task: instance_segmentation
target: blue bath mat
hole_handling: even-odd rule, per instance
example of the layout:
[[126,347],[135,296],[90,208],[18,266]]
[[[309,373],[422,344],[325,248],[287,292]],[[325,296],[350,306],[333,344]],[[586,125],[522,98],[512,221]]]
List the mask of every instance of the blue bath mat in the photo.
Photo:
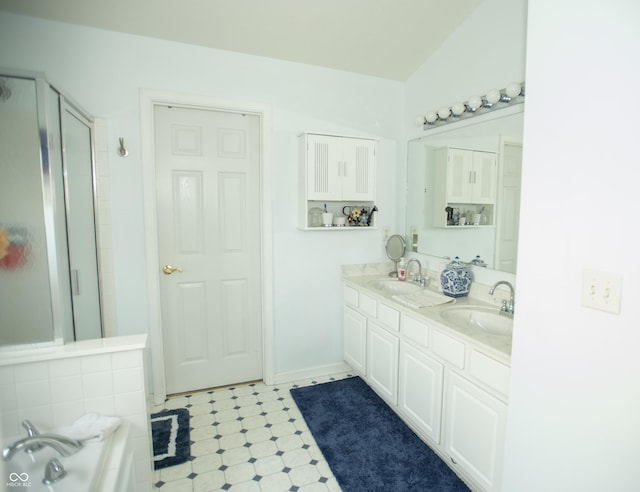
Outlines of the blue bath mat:
[[344,492],[460,492],[470,490],[454,473],[359,377],[355,377],[318,385],[291,389],[291,395],[298,406],[311,432],[341,487]]
[[178,409],[174,410],[168,410],[157,413],[151,415],[151,423],[154,460],[154,469],[157,470],[176,465],[186,462],[190,456],[189,414],[187,409]]

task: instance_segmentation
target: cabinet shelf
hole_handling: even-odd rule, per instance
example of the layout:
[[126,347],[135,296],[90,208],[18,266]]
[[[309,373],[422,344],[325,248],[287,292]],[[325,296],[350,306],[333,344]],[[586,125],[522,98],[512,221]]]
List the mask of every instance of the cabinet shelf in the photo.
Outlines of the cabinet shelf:
[[446,225],[442,226],[442,228],[451,229],[484,229],[495,228],[495,225],[468,225],[464,224],[466,225]]
[[299,226],[298,229],[305,231],[326,231],[324,232],[337,231],[343,232],[346,231],[359,231],[376,230],[379,228],[375,226],[346,226],[342,227],[338,226],[326,227],[322,226],[316,227],[307,227]]

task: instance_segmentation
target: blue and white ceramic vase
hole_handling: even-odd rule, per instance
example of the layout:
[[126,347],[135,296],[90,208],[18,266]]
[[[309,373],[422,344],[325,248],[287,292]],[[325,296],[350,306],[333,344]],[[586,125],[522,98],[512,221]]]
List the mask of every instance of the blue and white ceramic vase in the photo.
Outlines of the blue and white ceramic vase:
[[473,278],[471,272],[464,263],[458,257],[454,257],[456,258],[450,262],[441,273],[440,278],[443,293],[447,296],[457,298],[467,296],[469,293]]

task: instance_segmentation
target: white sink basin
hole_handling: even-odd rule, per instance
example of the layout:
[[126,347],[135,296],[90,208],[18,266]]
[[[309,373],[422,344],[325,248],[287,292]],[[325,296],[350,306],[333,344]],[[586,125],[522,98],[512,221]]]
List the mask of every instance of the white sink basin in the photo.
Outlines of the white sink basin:
[[409,281],[398,281],[400,280],[389,278],[391,279],[380,279],[369,282],[369,286],[373,288],[389,294],[405,294],[416,293],[422,291],[422,287]]
[[441,310],[440,315],[447,321],[462,328],[479,330],[491,335],[495,335],[507,337],[511,336],[513,331],[513,320],[500,314],[498,308],[494,308],[479,306],[457,306]]

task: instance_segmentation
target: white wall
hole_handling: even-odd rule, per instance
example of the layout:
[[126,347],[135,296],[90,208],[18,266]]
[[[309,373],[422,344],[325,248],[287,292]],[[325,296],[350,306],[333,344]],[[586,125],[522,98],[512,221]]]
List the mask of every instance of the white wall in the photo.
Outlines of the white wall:
[[[378,181],[379,222],[394,230],[401,214],[396,200],[398,147],[402,134],[401,114],[403,87],[402,83],[326,69],[52,22],[0,13],[0,67],[44,71],[51,83],[69,94],[90,113],[107,121],[110,141],[110,177],[113,231],[112,239],[119,334],[148,333],[142,186],[140,147],[139,88],[173,91],[268,104],[272,107],[272,175],[276,373],[341,362],[341,297],[340,264],[385,260],[381,231],[350,233],[307,233],[296,230],[297,166],[297,134],[305,130],[339,132],[380,138]],[[124,137],[130,153],[126,160],[117,156],[118,137]]]
[[[640,19],[640,2],[623,0],[609,2],[536,0],[529,5],[527,67],[527,107],[525,121],[521,231],[518,271],[518,307],[514,336],[511,391],[504,482],[504,491],[638,491],[640,487],[640,313],[638,308],[640,264],[635,219],[640,173],[637,142],[640,129],[634,103],[634,88],[640,87],[640,36],[636,22]],[[582,271],[588,268],[623,274],[622,308],[619,315],[607,314],[580,306]]]

